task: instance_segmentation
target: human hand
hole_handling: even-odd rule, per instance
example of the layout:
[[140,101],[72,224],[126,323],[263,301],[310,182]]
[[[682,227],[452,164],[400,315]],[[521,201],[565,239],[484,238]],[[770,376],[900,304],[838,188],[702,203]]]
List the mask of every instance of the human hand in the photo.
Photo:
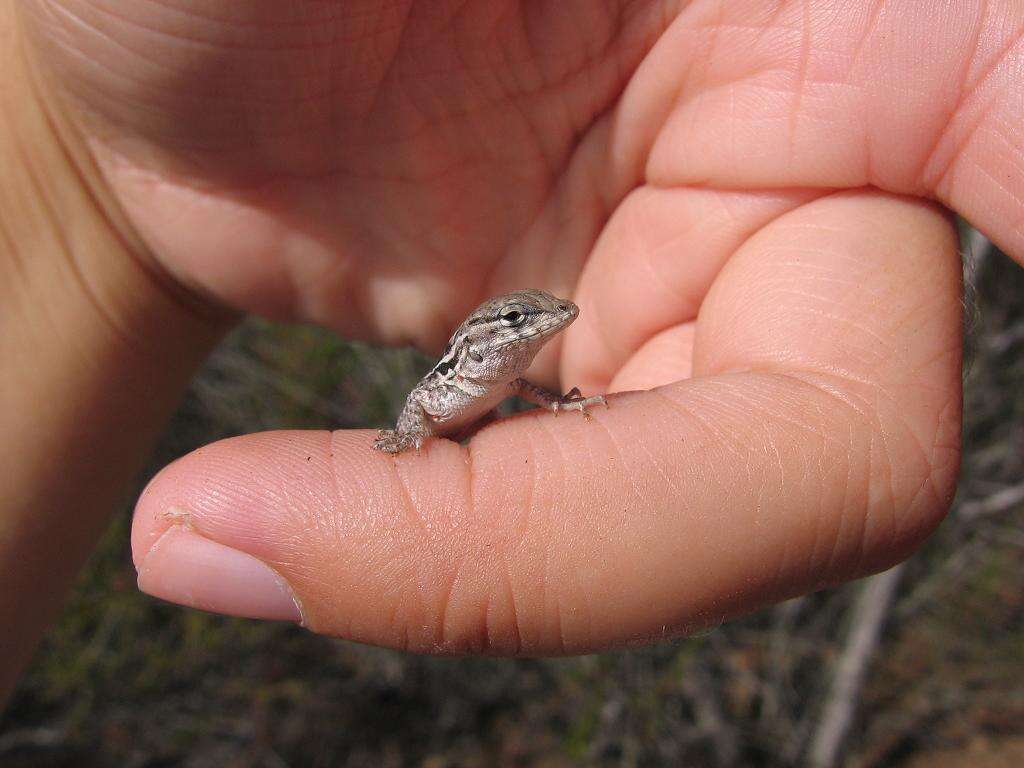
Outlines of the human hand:
[[959,453],[960,272],[953,226],[927,197],[959,210],[1011,253],[1024,253],[1019,226],[1020,150],[1013,142],[1020,121],[1019,34],[1006,19],[1014,5],[924,15],[914,3],[799,6],[632,3],[605,17],[586,4],[470,4],[444,19],[436,4],[190,3],[185,7],[40,0],[27,6],[36,45],[70,100],[108,184],[156,263],[191,289],[242,310],[324,323],[347,335],[435,348],[473,303],[513,287],[535,286],[575,298],[583,314],[539,368],[587,391],[622,391],[591,422],[537,413],[488,426],[466,448],[434,440],[419,454],[391,459],[370,450],[371,433],[263,433],[211,445],[166,468],[139,501],[132,541],[143,590],[211,610],[268,618],[299,618],[314,631],[417,650],[539,654],[587,651],[676,634],[776,600],[883,568],[905,557],[941,519],[952,498]]

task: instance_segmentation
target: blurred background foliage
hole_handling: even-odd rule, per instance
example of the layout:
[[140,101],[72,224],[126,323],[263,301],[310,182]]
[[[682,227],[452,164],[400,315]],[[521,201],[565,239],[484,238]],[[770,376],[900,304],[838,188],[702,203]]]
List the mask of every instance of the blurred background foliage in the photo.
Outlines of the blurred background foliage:
[[[976,293],[968,297],[964,464],[957,505],[937,534],[906,565],[880,576],[781,604],[695,637],[640,650],[558,660],[443,659],[419,657],[317,637],[293,626],[224,618],[162,604],[137,593],[129,548],[130,498],[113,524],[0,723],[0,766],[24,766],[273,766],[705,766],[1024,766],[1024,353],[1024,272],[970,230],[964,230],[967,271]],[[345,342],[320,329],[248,320],[222,344],[197,377],[152,461],[152,471],[189,450],[222,437],[264,429],[380,426],[390,422],[429,360],[411,351],[385,351]]]

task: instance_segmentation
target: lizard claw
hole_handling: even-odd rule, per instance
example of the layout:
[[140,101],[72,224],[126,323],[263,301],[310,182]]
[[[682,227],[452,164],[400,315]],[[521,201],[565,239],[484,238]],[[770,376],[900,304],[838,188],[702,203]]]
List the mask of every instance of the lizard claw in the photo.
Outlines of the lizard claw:
[[580,412],[587,421],[592,418],[587,408],[600,404],[608,407],[607,401],[603,396],[599,395],[588,397],[583,397],[578,388],[573,387],[570,391],[552,404],[552,411],[557,415],[559,410],[575,410]]
[[380,430],[377,437],[374,441],[373,446],[377,450],[388,453],[398,453],[398,440],[397,435],[394,430]]
[[423,438],[419,436],[413,437],[407,435],[403,435],[394,430],[386,429],[380,431],[373,444],[374,448],[385,453],[396,454],[407,450],[413,448],[418,452],[422,446]]

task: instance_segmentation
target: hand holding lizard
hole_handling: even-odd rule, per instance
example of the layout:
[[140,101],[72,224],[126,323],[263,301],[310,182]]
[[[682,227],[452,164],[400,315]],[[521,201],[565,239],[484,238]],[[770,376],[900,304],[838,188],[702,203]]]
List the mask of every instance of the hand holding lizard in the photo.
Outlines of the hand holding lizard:
[[[95,175],[69,173],[46,194],[63,203],[84,183],[83,204],[107,212],[104,248],[71,248],[84,283],[58,280],[81,301],[31,301],[32,306],[78,307],[106,332],[73,369],[93,376],[66,417],[62,395],[35,409],[11,437],[21,446],[52,425],[50,446],[103,445],[112,489],[158,424],[214,333],[173,297],[204,297],[239,310],[324,323],[349,336],[435,348],[480,300],[528,285],[570,297],[582,308],[579,320],[539,353],[531,377],[619,395],[588,422],[538,413],[490,426],[464,447],[440,439],[394,457],[370,449],[370,432],[259,434],[213,444],[165,469],[139,500],[133,542],[142,588],[169,599],[229,613],[300,620],[316,631],[416,650],[538,654],[588,651],[672,635],[795,594],[880,569],[905,557],[943,517],[953,493],[959,453],[960,269],[955,232],[935,200],[964,214],[1016,258],[1024,257],[1018,201],[1024,196],[1019,143],[1021,49],[1017,6],[1008,0],[983,11],[962,5],[927,18],[912,4],[811,4],[625,3],[565,14],[565,3],[469,4],[448,20],[434,3],[203,3],[203,14],[125,2],[114,17],[108,3],[22,2],[14,29],[37,74],[27,98],[74,126],[51,158],[95,161]],[[62,516],[71,498],[96,522],[110,504],[71,493],[98,476],[63,472],[58,499],[42,459],[20,474],[14,512],[11,563],[52,562],[61,552]],[[62,333],[49,331],[18,347],[19,398],[41,382],[79,380],[39,372]],[[11,157],[39,159],[39,143],[24,142]],[[12,614],[24,611],[23,591],[8,590]]]

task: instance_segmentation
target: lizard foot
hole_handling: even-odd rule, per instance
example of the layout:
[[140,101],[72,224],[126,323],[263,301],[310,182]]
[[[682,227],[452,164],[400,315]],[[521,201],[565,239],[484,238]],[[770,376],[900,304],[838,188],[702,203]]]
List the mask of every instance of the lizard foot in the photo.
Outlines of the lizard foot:
[[607,401],[603,396],[599,395],[588,397],[583,397],[580,391],[577,387],[573,387],[570,391],[557,400],[552,403],[551,408],[556,417],[560,410],[574,410],[578,411],[588,420],[592,418],[586,409],[599,404],[608,407]]
[[373,447],[378,450],[386,453],[395,454],[403,452],[413,448],[418,451],[422,447],[423,437],[406,434],[402,434],[394,430],[389,429],[379,430],[378,436],[374,442]]

